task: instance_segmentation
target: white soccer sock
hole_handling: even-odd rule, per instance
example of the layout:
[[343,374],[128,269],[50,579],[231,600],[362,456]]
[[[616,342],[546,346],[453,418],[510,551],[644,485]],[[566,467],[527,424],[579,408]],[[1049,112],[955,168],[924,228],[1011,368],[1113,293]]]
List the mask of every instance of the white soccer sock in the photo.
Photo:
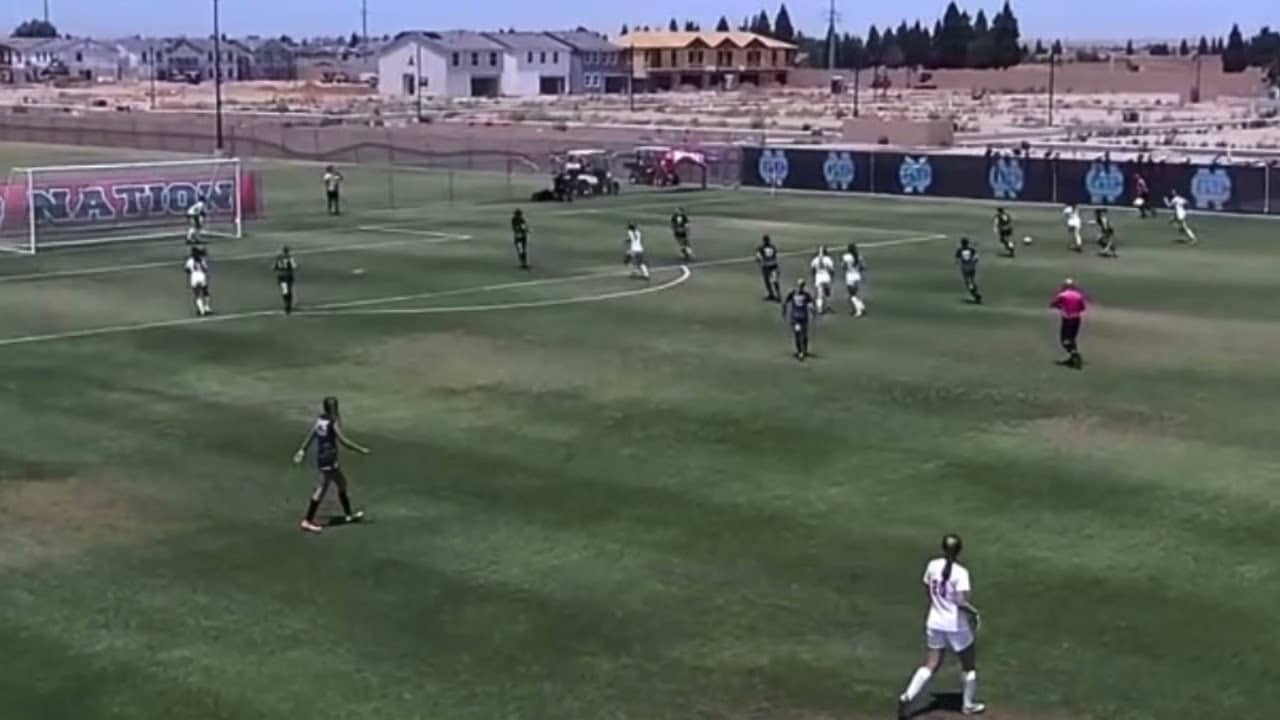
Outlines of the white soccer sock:
[[640,267],[640,271],[641,275],[644,279],[650,279],[650,272],[646,264],[641,263]]
[[914,701],[917,696],[921,693],[933,674],[929,668],[921,666],[915,672],[901,698],[907,702]]
[[967,708],[976,705],[978,684],[976,671],[969,671],[962,674],[963,686],[963,706]]
[[855,311],[858,316],[862,315],[865,311],[865,305],[861,299],[854,295],[851,299]]

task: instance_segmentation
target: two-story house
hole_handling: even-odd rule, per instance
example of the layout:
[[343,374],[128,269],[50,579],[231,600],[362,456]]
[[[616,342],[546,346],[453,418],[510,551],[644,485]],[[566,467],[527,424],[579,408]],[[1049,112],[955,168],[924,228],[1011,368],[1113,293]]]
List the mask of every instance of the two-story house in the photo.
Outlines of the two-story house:
[[295,44],[279,38],[269,38],[249,37],[239,43],[245,47],[252,53],[252,70],[251,79],[283,81],[294,80],[298,77]]
[[[217,44],[217,50],[213,38],[179,38],[172,41],[165,50],[165,59],[168,65],[167,75],[171,79],[194,79],[213,80],[220,68],[223,81],[247,80],[252,76],[253,55],[250,50],[234,40],[223,40]],[[220,63],[214,52],[221,53]]]
[[403,33],[378,54],[378,84],[380,96],[411,98],[419,93],[451,97],[495,97],[501,94],[501,82],[507,48],[488,37],[469,31],[413,31]]
[[569,46],[572,50],[569,78],[569,93],[575,94],[624,93],[628,91],[628,68],[624,60],[623,48],[612,43],[602,35],[585,30],[575,30],[546,33],[552,37]]
[[19,51],[15,48],[0,41],[0,84],[15,84],[20,78],[20,66],[19,59],[20,55]]
[[502,94],[515,96],[560,95],[569,93],[572,51],[570,46],[544,33],[530,32],[505,32],[501,33],[485,33],[486,37],[504,47],[503,69],[500,89]]
[[635,32],[618,38],[617,43],[626,49],[628,65],[637,89],[660,91],[690,87],[696,89],[731,89],[744,84],[759,86],[786,85],[796,60],[797,49],[795,45],[757,34],[742,32]]
[[110,44],[87,38],[66,39],[51,39],[31,47],[26,52],[28,69],[38,76],[48,73],[63,73],[77,79],[93,81],[114,81],[120,79],[121,73],[119,52]]

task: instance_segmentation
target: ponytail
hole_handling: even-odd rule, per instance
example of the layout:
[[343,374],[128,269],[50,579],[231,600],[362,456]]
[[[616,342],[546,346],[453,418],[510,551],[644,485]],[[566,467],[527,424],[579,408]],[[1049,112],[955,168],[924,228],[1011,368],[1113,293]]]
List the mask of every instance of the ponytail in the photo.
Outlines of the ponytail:
[[947,534],[943,539],[941,544],[945,559],[945,563],[941,575],[944,585],[949,581],[952,571],[953,565],[961,552],[963,545],[961,538],[955,534]]

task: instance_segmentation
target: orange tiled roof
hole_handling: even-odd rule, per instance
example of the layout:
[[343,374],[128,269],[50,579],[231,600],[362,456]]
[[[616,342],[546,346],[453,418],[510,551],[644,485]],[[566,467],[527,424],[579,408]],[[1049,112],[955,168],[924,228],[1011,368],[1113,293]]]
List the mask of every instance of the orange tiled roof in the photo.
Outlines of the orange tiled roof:
[[761,35],[747,32],[699,32],[639,31],[616,37],[614,41],[617,45],[628,48],[645,49],[679,49],[691,46],[699,42],[711,47],[718,47],[727,43],[738,48],[745,48],[755,43],[767,49],[790,50],[798,49],[795,45]]

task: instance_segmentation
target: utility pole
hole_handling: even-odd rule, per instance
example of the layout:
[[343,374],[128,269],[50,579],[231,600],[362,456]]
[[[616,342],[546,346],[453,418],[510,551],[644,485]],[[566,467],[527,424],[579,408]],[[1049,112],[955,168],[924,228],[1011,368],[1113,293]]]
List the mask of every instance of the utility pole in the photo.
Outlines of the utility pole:
[[365,48],[367,48],[368,42],[368,5],[367,0],[362,0],[361,12],[362,26],[362,43]]
[[421,42],[421,38],[415,38],[415,73],[414,90],[416,98],[416,114],[418,123],[423,123],[423,95],[421,85],[423,72],[421,64],[422,62],[421,50],[422,46]]
[[50,21],[49,0],[44,0],[43,5],[43,20],[47,25]]
[[154,38],[150,44],[149,50],[150,64],[150,110],[156,110],[156,82],[157,62]]
[[213,0],[214,59],[215,79],[215,122],[216,128],[215,149],[220,155],[224,148],[224,141],[222,107],[222,72],[219,11],[219,0]]
[[1048,92],[1048,126],[1051,128],[1054,124],[1054,109],[1056,70],[1057,59],[1056,45],[1051,50],[1049,58],[1050,70]]
[[834,71],[836,64],[836,18],[837,14],[836,5],[836,0],[830,0],[828,15],[828,57],[827,70]]

